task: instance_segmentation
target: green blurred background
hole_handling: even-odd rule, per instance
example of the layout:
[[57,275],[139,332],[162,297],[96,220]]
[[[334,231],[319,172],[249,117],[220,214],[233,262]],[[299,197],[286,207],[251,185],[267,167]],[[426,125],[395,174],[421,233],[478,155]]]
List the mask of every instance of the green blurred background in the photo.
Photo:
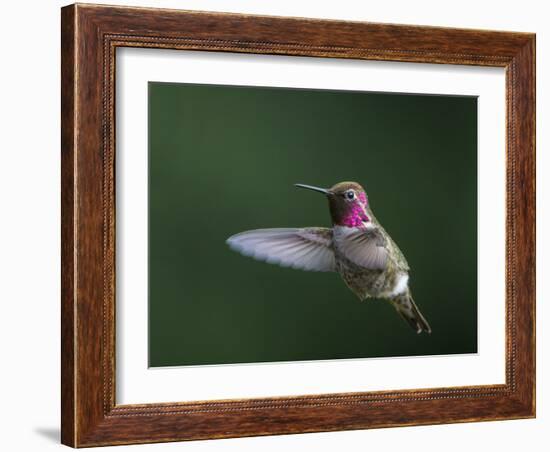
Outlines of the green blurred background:
[[[149,366],[163,366],[471,353],[477,351],[477,99],[473,97],[420,95],[157,83],[149,83]],[[411,289],[415,300],[433,328],[432,335],[417,335],[396,313],[389,303],[378,300],[360,302],[336,273],[310,273],[261,263],[231,251],[224,242],[230,235],[253,228],[331,226],[327,203],[322,195],[292,187],[297,182],[327,187],[344,180],[354,180],[365,186],[374,213],[404,253],[411,267]]]

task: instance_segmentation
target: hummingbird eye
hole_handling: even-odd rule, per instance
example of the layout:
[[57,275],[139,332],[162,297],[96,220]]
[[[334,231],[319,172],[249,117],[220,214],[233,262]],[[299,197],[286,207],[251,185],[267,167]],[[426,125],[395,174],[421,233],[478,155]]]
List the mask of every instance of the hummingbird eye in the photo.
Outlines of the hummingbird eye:
[[345,194],[346,199],[351,200],[353,200],[355,197],[355,192],[352,190],[348,190]]

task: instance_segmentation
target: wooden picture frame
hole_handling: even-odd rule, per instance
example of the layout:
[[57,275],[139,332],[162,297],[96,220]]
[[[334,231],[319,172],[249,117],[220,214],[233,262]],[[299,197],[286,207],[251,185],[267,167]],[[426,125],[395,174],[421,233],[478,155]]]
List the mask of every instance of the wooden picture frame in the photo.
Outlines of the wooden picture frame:
[[[341,430],[491,420],[529,418],[535,416],[535,38],[534,34],[290,18],[75,4],[62,8],[62,369],[62,443],[76,447]],[[115,400],[115,104],[115,50],[119,47],[140,47],[303,56],[503,67],[506,71],[506,384],[498,385],[419,389],[200,402],[180,402],[139,405],[116,405]]]

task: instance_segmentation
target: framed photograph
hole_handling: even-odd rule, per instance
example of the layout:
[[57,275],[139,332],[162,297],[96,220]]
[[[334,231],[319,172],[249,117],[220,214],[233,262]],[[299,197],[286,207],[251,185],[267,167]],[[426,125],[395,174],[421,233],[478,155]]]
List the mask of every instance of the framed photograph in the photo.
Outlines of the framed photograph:
[[534,34],[75,4],[62,8],[62,443],[80,447],[535,417],[535,38]]

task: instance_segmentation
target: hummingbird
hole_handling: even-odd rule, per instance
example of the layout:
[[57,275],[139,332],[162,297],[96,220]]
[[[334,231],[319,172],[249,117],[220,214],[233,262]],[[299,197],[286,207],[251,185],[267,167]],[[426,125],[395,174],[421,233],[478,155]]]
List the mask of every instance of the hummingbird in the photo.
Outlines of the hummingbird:
[[326,196],[332,221],[332,228],[316,227],[294,228],[276,228],[249,230],[229,237],[226,242],[231,249],[260,261],[301,270],[339,273],[348,287],[362,301],[372,297],[389,301],[405,321],[418,333],[424,332],[431,333],[431,328],[413,300],[409,286],[409,265],[401,251],[373,214],[364,188],[356,182],[340,182],[328,189],[304,184],[294,184],[296,187],[316,191]]

